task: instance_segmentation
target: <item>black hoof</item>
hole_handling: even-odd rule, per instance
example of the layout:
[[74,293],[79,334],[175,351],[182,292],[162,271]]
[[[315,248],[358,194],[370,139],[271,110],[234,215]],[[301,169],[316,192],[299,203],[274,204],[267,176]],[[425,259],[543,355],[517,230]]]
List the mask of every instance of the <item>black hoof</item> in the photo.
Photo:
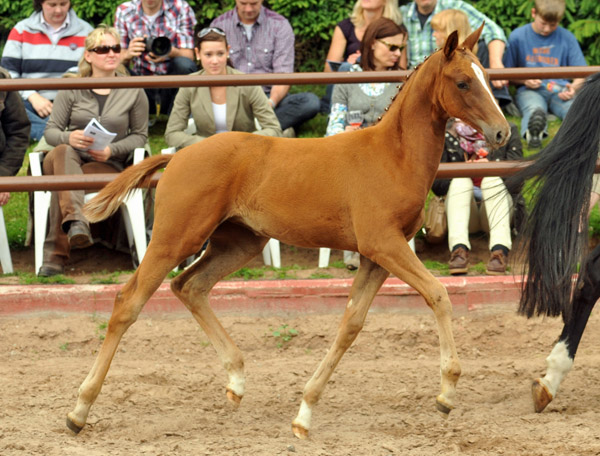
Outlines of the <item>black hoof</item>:
[[73,432],[76,434],[77,434],[81,431],[83,427],[81,427],[75,424],[71,419],[67,417],[66,422],[67,427]]
[[436,407],[438,411],[446,415],[448,415],[451,411],[452,409],[437,401],[436,402]]

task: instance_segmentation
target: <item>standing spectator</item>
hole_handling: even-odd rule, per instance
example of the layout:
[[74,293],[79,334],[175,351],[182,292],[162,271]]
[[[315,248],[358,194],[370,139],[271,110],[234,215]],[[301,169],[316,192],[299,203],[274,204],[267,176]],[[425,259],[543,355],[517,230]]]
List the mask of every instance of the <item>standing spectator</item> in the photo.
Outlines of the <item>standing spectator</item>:
[[[231,47],[230,58],[235,68],[245,73],[292,73],[294,69],[294,48],[295,38],[292,28],[287,19],[263,6],[263,0],[236,0],[236,7],[213,20],[211,26],[220,28],[225,32]],[[289,94],[290,85],[276,85],[263,87],[271,105],[274,109],[285,135],[290,137],[294,132],[288,128],[298,128],[300,124],[314,117],[320,111],[320,101],[315,94],[308,92]]]
[[[360,54],[359,48],[366,29],[370,23],[381,17],[389,18],[398,24],[402,24],[402,17],[396,0],[357,0],[354,6],[350,17],[339,22],[335,27],[331,42],[327,56],[327,60],[338,62],[347,62],[351,64],[355,64]],[[333,70],[326,61],[324,71],[328,72]],[[403,63],[399,66],[406,69],[406,62]]]
[[[272,136],[281,136],[282,132],[278,120],[269,104],[266,96],[260,86],[223,86],[219,87],[184,87],[180,89],[175,99],[173,111],[169,118],[165,133],[166,144],[179,149],[198,142],[217,133],[228,131],[241,131]],[[197,75],[243,74],[231,67],[226,34],[216,27],[208,27],[199,32],[195,51],[203,69]],[[193,135],[186,133],[190,116],[192,116],[196,131]],[[262,129],[257,132],[255,118]]]
[[[22,100],[18,93],[13,91],[8,92],[0,91],[0,176],[15,176],[21,168],[26,150],[29,144],[30,123],[27,116]],[[11,194],[7,192],[0,192],[0,207],[8,203]],[[4,69],[0,67],[0,79],[6,79],[10,78],[10,74]]]
[[[185,0],[132,0],[121,4],[116,9],[114,25],[121,37],[122,63],[130,66],[130,71],[133,76],[148,75],[180,75],[189,74],[197,70],[194,60],[194,29],[197,22],[193,10]],[[146,89],[150,104],[150,114],[157,113],[156,104],[160,103],[160,112],[167,114],[171,112],[172,104],[178,89]],[[154,52],[147,48],[147,39],[165,37],[169,42],[164,45],[160,42],[155,42]]]
[[[339,84],[334,86],[330,114],[326,132],[326,136],[352,131],[367,127],[375,123],[389,105],[392,99],[398,92],[398,83],[357,83],[355,84]],[[405,27],[387,18],[379,18],[371,23],[366,29],[359,49],[361,57],[360,64],[354,64],[349,71],[376,71],[397,70],[406,51],[407,32]],[[344,251],[344,261],[348,269],[358,269],[360,254]],[[358,115],[356,122],[348,118],[354,115]]]
[[[573,34],[559,25],[565,10],[565,0],[535,0],[535,7],[531,9],[532,23],[517,28],[509,35],[509,46],[504,57],[505,67],[546,67],[583,66],[587,65],[579,44]],[[546,114],[549,110],[562,120],[571,105],[576,92],[585,83],[583,78],[575,79],[571,82],[565,79],[548,79],[510,80],[519,85],[516,95],[516,102],[523,115],[520,133],[527,141],[530,148],[540,148],[543,136],[547,135],[546,128]]]
[[[8,70],[12,78],[53,78],[60,77],[71,68],[76,66],[83,53],[85,39],[92,29],[88,23],[77,17],[71,6],[70,0],[33,0],[34,12],[31,16],[17,23],[10,32],[2,54],[1,65]],[[42,137],[48,118],[53,108],[53,102],[57,94],[57,90],[22,90],[19,94],[24,102],[27,115],[31,123],[30,135],[32,140],[39,141]]]
[[[402,16],[409,33],[408,51],[409,67],[415,67],[436,50],[436,43],[431,25],[431,20],[434,15],[446,9],[457,9],[465,12],[468,16],[471,27],[474,31],[485,22],[482,35],[488,48],[489,56],[489,68],[504,68],[502,60],[506,43],[506,37],[501,27],[485,15],[463,0],[414,0],[401,7]],[[495,80],[491,83],[496,89],[506,85],[507,81]]]
[[[46,142],[55,147],[45,155],[43,162],[43,174],[58,175],[97,173],[114,173],[122,171],[130,154],[137,148],[145,145],[148,134],[148,101],[143,89],[99,89],[63,90],[58,93],[45,133]],[[65,263],[69,256],[71,248],[84,248],[93,244],[88,220],[82,214],[84,191],[53,191],[50,206],[49,231],[44,244],[44,259],[38,275],[46,277],[63,273]],[[102,25],[90,32],[85,42],[85,52],[79,64],[78,76],[84,78],[96,78],[113,77],[124,74],[125,70],[120,64],[120,39],[116,29]],[[97,119],[104,128],[117,134],[112,142],[101,150],[90,149],[95,139],[84,135],[84,129],[92,118]]]

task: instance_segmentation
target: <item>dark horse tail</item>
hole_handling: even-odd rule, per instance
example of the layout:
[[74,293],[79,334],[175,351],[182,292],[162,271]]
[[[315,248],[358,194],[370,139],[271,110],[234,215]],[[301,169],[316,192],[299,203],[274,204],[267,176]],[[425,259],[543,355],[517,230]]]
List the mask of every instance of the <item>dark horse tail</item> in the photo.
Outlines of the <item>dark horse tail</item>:
[[519,243],[526,257],[528,279],[524,283],[518,312],[530,318],[535,315],[562,316],[565,321],[570,320],[572,304],[573,276],[577,271],[578,265],[587,249],[588,210],[594,170],[599,153],[600,141],[600,72],[588,79],[576,97],[556,135],[547,147],[534,156],[532,164],[508,180],[508,187],[516,186],[531,178],[532,207]]

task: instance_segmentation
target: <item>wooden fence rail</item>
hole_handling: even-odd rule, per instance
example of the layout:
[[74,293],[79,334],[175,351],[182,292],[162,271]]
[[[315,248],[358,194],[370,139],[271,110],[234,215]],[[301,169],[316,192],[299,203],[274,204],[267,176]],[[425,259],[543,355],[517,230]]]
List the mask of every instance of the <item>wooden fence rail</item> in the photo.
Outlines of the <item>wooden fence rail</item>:
[[[18,176],[0,177],[0,192],[24,192],[42,190],[56,191],[61,190],[96,190],[102,188],[118,176],[117,172],[106,174],[68,175],[49,175],[37,177],[29,176]],[[465,177],[506,176],[513,174],[528,164],[525,162],[503,161],[501,162],[473,163],[441,163],[439,167],[437,177],[442,178]],[[150,183],[152,187],[156,186],[162,174],[160,171],[154,175]]]
[[[154,76],[93,78],[0,79],[0,90],[7,91],[19,90],[113,88],[130,88],[134,87],[155,88],[234,85],[258,85],[287,84],[292,85],[338,83],[377,82],[397,82],[409,75],[411,71],[389,71],[383,72],[325,73],[255,74],[212,76]],[[57,175],[36,177],[28,176],[0,177],[0,192],[24,192],[42,190],[96,190],[102,188],[114,179],[118,174],[90,174],[86,175]],[[437,178],[466,177],[507,176],[528,165],[526,162],[503,161],[484,163],[440,163]],[[582,78],[600,71],[600,66],[583,66],[579,67],[487,69],[490,79],[566,78]],[[149,185],[156,186],[161,174],[157,172]],[[595,171],[600,172],[600,166]]]
[[[53,78],[31,79],[0,79],[0,90],[6,91],[51,89],[55,90],[68,89],[112,88],[165,88],[172,87],[269,85],[277,84],[292,85],[369,82],[400,82],[412,71],[386,71],[380,72],[371,71],[367,72],[318,73],[258,74],[223,75],[215,76],[204,75],[200,76],[185,75],[181,76],[149,76],[98,78]],[[583,78],[600,71],[600,66],[582,66],[578,67],[487,69],[490,79],[518,79],[543,78]]]

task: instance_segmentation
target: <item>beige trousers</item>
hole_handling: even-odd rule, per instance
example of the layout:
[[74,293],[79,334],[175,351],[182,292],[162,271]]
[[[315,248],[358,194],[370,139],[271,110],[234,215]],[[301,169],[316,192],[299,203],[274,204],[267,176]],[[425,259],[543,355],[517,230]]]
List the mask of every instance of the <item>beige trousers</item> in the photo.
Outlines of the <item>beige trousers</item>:
[[510,250],[512,246],[510,222],[512,207],[512,199],[500,177],[484,177],[481,186],[483,200],[479,205],[475,200],[473,193],[474,184],[471,178],[455,178],[451,181],[446,198],[446,208],[448,227],[448,240],[450,251],[456,244],[464,244],[470,249],[469,233],[484,231],[489,233],[489,245],[490,249],[494,246],[500,244],[505,246]]
[[[62,191],[53,192],[51,197],[47,237],[44,244],[44,255],[43,262],[63,265],[70,253],[70,247],[67,235],[63,228],[63,224],[74,221],[81,221],[88,223],[81,211],[84,201],[85,191],[80,190]],[[110,164],[98,162],[84,162],[76,150],[67,145],[59,145],[46,154],[43,161],[43,175],[69,175],[80,174],[113,173],[120,172]]]

